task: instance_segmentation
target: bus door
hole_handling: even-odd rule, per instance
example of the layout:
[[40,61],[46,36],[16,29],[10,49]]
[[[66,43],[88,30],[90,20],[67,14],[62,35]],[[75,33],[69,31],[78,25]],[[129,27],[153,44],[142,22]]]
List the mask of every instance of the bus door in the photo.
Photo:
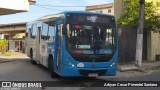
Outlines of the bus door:
[[59,23],[60,24],[56,24],[56,37],[55,41],[56,43],[55,47],[58,47],[56,48],[55,49],[55,54],[54,52],[55,59],[54,57],[55,62],[54,60],[55,65],[54,63],[56,71],[59,72],[61,70],[62,58],[62,28],[63,24]]
[[37,31],[36,44],[36,60],[39,65],[40,61],[40,45],[41,33],[41,26],[39,26],[38,28],[37,26]]

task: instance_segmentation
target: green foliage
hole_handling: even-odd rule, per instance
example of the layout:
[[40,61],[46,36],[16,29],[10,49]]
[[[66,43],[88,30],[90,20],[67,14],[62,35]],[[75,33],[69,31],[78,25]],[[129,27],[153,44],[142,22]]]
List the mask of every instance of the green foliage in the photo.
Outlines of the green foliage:
[[[149,2],[151,3],[146,3],[146,7],[145,14],[146,14],[145,21],[145,27],[146,29],[150,29],[156,32],[160,32],[160,13],[159,9],[160,7],[160,2],[158,2],[155,4],[152,3],[154,2]],[[158,12],[159,10],[159,13]]]
[[125,8],[124,6],[125,12],[124,11],[125,15],[122,16],[117,22],[118,24],[127,25],[136,26],[136,23],[135,23],[138,19],[139,15],[138,17],[138,9],[139,5],[138,2],[139,4],[138,0],[122,0],[125,4]]
[[[126,11],[125,10],[125,14],[117,21],[118,24],[127,25],[135,27],[139,26],[138,25],[139,13],[139,9],[140,3],[139,5],[139,0],[121,0],[125,3],[125,7],[124,7]],[[152,2],[145,2],[145,17],[144,28],[149,30],[153,30],[157,32],[160,32],[160,10],[159,13],[157,13],[160,7],[160,2],[158,2],[155,4]]]
[[8,41],[4,39],[0,39],[0,52],[4,53],[6,51],[8,43]]

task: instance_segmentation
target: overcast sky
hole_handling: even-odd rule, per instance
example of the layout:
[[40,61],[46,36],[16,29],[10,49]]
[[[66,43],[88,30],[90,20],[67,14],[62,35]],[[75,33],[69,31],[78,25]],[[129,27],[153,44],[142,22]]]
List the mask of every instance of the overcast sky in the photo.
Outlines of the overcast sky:
[[[31,5],[29,9],[29,12],[20,13],[8,15],[1,15],[0,18],[0,24],[16,23],[19,22],[26,22],[35,20],[40,17],[50,14],[54,14],[59,13],[65,11],[80,11],[85,10],[85,7],[49,7],[52,6],[85,6],[98,5],[103,4],[112,3],[115,1],[113,0],[35,0],[37,1],[36,4],[38,5]],[[51,6],[46,6],[46,5],[50,5]]]

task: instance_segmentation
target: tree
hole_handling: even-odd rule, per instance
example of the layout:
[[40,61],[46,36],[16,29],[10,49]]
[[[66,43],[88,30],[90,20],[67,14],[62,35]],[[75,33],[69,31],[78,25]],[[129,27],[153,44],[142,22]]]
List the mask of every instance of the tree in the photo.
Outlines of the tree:
[[[122,0],[125,5],[124,7],[125,9],[124,15],[120,17],[121,18],[117,20],[117,23],[122,25],[133,26],[131,27],[136,27],[138,26],[139,14],[139,8],[140,6],[139,1],[141,0]],[[156,2],[155,4],[152,2],[145,2],[145,14],[144,29],[147,30],[152,30],[156,32],[160,32],[160,6],[160,2]],[[159,10],[159,13],[156,12],[158,12]]]
[[[143,29],[148,30],[152,30],[158,32],[160,32],[160,15],[156,12],[158,11],[160,6],[160,2],[158,2],[155,4],[152,2],[145,2],[145,0],[121,0],[126,4],[125,7],[126,11],[124,15],[118,20],[118,24],[126,25],[136,27],[138,26],[137,33],[137,39],[136,50],[136,54],[135,58],[136,60],[135,64],[136,66],[141,68],[142,61],[142,57],[143,35]],[[139,8],[139,13],[138,11]],[[144,21],[145,18],[145,23]]]
[[8,41],[4,39],[0,39],[0,52],[4,53],[6,51],[8,43]]

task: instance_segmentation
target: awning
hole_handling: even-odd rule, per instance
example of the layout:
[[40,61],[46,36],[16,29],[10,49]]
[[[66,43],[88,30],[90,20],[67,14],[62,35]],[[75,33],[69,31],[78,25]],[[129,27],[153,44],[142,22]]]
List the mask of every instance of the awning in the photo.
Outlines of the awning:
[[21,39],[27,35],[24,33],[20,33],[16,34],[13,38],[14,39]]
[[0,0],[0,15],[12,14],[17,13],[24,12],[28,12],[29,10],[29,1],[27,0]]

